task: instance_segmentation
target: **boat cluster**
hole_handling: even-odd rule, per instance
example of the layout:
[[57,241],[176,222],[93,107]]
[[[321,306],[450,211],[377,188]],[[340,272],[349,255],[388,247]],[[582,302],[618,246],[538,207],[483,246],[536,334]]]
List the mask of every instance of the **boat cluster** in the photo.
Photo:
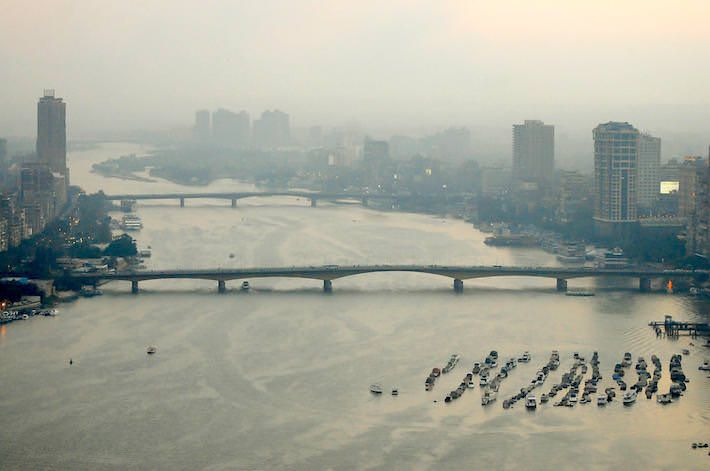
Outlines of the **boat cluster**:
[[[508,409],[518,401],[524,398],[526,407],[532,409],[537,408],[537,401],[533,393],[533,389],[543,386],[544,382],[548,376],[549,372],[557,369],[559,365],[559,352],[553,351],[549,360],[536,374],[528,386],[521,388],[519,392],[510,398],[503,401],[503,408]],[[530,356],[526,351],[517,361],[530,362]],[[545,402],[547,401],[547,396],[543,395]],[[541,396],[541,401],[544,400]]]
[[436,379],[442,374],[446,374],[450,372],[455,368],[458,363],[460,359],[460,355],[456,354],[452,354],[447,363],[442,369],[434,367],[425,381],[425,388],[427,392],[433,389]]
[[57,309],[22,309],[24,310],[12,311],[4,311],[0,313],[0,324],[4,324],[20,320],[26,320],[31,317],[38,316],[52,317],[57,315]]

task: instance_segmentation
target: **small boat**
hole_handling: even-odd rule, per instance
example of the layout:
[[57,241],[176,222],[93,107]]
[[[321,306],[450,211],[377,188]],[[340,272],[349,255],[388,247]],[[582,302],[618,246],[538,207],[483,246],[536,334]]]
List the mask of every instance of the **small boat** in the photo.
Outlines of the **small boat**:
[[480,378],[479,385],[482,387],[484,387],[488,385],[488,380],[487,376],[483,376]]
[[480,362],[475,362],[472,369],[472,372],[474,375],[479,373],[481,369],[481,365]]
[[376,383],[372,384],[371,384],[369,388],[370,392],[374,393],[375,394],[382,394],[383,390],[381,385]]
[[475,385],[475,384],[472,380],[467,383],[467,388],[470,389],[474,389]]
[[637,397],[637,393],[636,390],[632,389],[630,390],[625,392],[623,396],[623,403],[624,405],[628,405],[632,404],[636,401]]
[[497,393],[493,391],[486,391],[481,399],[481,404],[484,406],[489,404],[496,400],[497,396]]
[[597,397],[597,405],[599,406],[603,406],[607,404],[608,402],[608,396],[605,394],[599,394]]
[[698,368],[698,369],[702,371],[710,371],[710,362],[706,361]]
[[577,393],[573,392],[569,395],[568,402],[571,403],[576,403],[578,399]]
[[657,398],[657,403],[664,404],[668,404],[672,402],[672,399],[671,394],[667,393],[668,394],[659,394],[655,397]]
[[685,355],[689,355],[690,353],[691,352],[687,349],[682,349],[682,354]]
[[396,396],[399,395],[399,392],[397,388],[395,388],[391,390],[391,394],[392,396]]
[[528,395],[526,398],[525,403],[525,407],[528,409],[535,409],[537,404],[536,399],[534,395]]
[[153,346],[149,346],[146,351],[148,355],[152,355],[156,353],[157,351],[157,347]]
[[518,362],[528,363],[531,359],[531,355],[526,351],[518,358]]
[[230,253],[229,256],[230,259],[235,257],[236,256],[232,253]]
[[248,291],[250,289],[250,285],[248,281],[244,281],[241,285],[241,289],[244,291]]
[[591,291],[585,290],[570,290],[565,293],[566,296],[573,296],[584,297],[595,296],[595,293]]
[[548,394],[544,393],[541,395],[540,402],[541,403],[547,403],[549,399],[549,398]]

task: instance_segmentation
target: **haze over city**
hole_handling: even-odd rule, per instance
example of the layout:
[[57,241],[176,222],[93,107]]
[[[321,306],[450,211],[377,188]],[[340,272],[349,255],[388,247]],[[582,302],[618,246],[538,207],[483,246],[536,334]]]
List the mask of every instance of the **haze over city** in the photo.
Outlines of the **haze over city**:
[[3,1],[0,10],[0,230],[0,470],[321,470],[600,469],[648,470],[707,469],[710,462],[710,47],[710,0],[288,1],[87,0]]
[[0,59],[3,65],[0,124],[9,136],[33,136],[34,126],[30,103],[41,89],[51,86],[72,102],[70,139],[187,127],[192,111],[201,108],[247,109],[253,115],[264,109],[279,108],[289,112],[294,126],[357,124],[380,139],[396,133],[417,135],[451,126],[470,126],[476,158],[501,158],[509,151],[509,123],[535,117],[558,125],[558,161],[581,167],[592,127],[600,121],[617,120],[635,122],[641,129],[664,137],[664,158],[700,153],[704,145],[698,135],[710,127],[710,91],[705,82],[710,73],[710,32],[707,27],[710,5],[705,0],[654,1],[536,2],[440,1],[345,2],[341,1],[185,2],[167,1],[107,3],[74,1],[26,2],[4,1],[0,32]]

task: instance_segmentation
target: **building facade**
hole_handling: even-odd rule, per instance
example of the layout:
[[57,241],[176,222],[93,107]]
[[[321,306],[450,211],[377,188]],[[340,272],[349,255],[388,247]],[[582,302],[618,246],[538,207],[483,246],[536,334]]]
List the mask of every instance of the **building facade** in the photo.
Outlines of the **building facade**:
[[625,231],[621,226],[637,222],[637,170],[639,155],[639,144],[640,134],[638,130],[628,123],[613,122],[598,125],[593,131],[595,178],[594,184],[595,204],[594,219],[598,234],[607,237],[620,235],[619,231]]
[[66,105],[61,98],[55,98],[54,90],[44,90],[44,96],[40,98],[37,107],[37,139],[36,146],[37,158],[39,162],[48,166],[52,172],[67,176],[66,149]]
[[211,132],[211,125],[210,114],[209,110],[199,110],[195,112],[195,121],[193,129],[193,136],[196,141],[203,142],[207,142],[210,140]]
[[658,197],[660,190],[660,177],[659,173],[661,158],[661,139],[648,134],[642,133],[639,138],[638,181],[637,182],[637,202],[640,207],[645,208],[651,208]]
[[554,126],[545,124],[541,121],[535,120],[527,120],[522,124],[513,125],[513,177],[516,182],[525,181],[547,182],[552,178],[554,167]]
[[212,113],[212,136],[215,143],[225,146],[239,148],[244,148],[250,145],[251,123],[250,115],[245,110],[237,113],[224,109],[218,109]]
[[254,121],[253,137],[255,145],[262,148],[275,148],[289,145],[291,140],[290,117],[288,114],[278,110],[268,110],[263,112],[260,118]]

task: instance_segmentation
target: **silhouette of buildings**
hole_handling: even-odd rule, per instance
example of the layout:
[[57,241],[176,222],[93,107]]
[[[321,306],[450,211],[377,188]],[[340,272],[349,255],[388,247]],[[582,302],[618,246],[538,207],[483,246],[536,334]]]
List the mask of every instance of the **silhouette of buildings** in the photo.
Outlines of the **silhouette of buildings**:
[[522,124],[513,125],[513,176],[516,183],[528,181],[540,183],[549,182],[552,177],[554,168],[554,126],[545,124],[538,120],[527,120]]

